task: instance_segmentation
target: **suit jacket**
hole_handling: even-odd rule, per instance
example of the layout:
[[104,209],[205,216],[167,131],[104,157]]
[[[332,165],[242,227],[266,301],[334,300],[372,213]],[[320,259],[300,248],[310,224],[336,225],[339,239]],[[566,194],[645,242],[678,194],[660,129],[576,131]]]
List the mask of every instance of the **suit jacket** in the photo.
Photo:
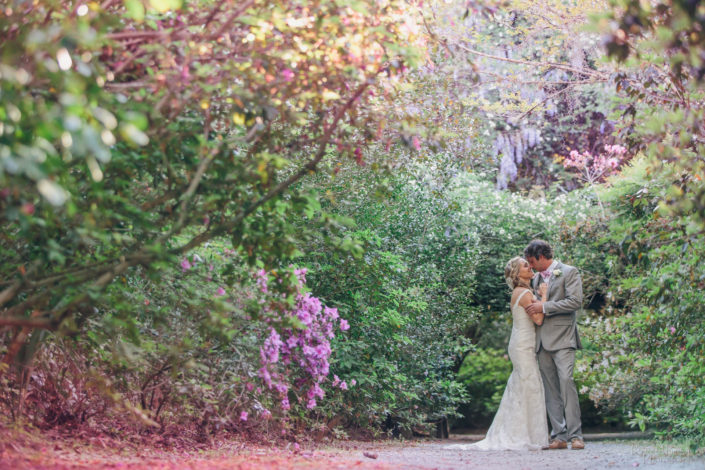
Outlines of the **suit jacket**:
[[[548,351],[555,351],[569,348],[582,349],[577,327],[577,312],[582,306],[583,295],[581,278],[577,268],[558,262],[555,270],[561,270],[561,276],[553,275],[549,280],[549,286],[548,299],[544,304],[545,317],[542,326],[536,326],[536,351],[538,352],[541,346]],[[538,292],[538,286],[544,282],[541,276],[537,275],[531,282],[535,292]]]

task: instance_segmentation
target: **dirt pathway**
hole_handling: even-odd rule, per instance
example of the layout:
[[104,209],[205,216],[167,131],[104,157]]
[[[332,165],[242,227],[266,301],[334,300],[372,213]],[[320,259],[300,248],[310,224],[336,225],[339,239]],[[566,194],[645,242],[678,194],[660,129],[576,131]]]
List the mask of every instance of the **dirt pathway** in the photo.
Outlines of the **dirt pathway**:
[[337,469],[396,470],[402,469],[421,470],[479,469],[483,470],[526,469],[631,469],[635,468],[685,470],[705,469],[705,456],[688,456],[683,450],[652,440],[617,440],[586,441],[586,450],[481,452],[445,449],[448,444],[469,442],[466,437],[447,440],[421,440],[372,443],[349,441],[325,447],[299,449],[290,445],[284,448],[251,447],[243,444],[225,445],[216,450],[190,452],[125,449],[103,449],[53,446],[34,450],[5,448],[0,454],[0,470],[49,469],[57,470],[92,469],[138,470],[149,469],[173,470],[180,469],[206,470],[235,469],[248,470],[281,469],[320,470]]
[[488,452],[444,449],[450,443],[467,443],[467,440],[452,439],[444,441],[411,442],[400,444],[369,445],[364,447],[365,452],[376,457],[375,462],[397,468],[420,470],[480,469],[484,470],[525,469],[630,469],[636,468],[686,470],[705,470],[705,456],[689,456],[682,450],[652,441],[587,441],[585,450],[579,451],[567,450],[545,451],[502,451]]

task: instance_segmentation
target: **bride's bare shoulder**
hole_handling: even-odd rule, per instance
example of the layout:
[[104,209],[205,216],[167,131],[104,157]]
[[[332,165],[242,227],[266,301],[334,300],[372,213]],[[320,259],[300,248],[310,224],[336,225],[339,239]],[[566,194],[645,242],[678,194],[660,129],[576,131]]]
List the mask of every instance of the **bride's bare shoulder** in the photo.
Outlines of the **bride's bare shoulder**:
[[523,287],[515,287],[512,291],[511,301],[511,305],[514,305],[518,297],[527,289]]
[[511,306],[514,306],[517,300],[524,292],[529,291],[531,290],[527,288],[518,286],[520,287],[515,287],[512,292],[511,301]]

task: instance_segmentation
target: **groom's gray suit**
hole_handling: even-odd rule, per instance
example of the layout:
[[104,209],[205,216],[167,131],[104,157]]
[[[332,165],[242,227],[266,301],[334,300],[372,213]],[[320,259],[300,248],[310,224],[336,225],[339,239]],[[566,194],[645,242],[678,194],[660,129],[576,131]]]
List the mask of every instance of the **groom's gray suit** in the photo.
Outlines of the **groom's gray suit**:
[[[545,391],[546,405],[552,428],[551,437],[566,441],[576,438],[582,439],[580,412],[577,390],[573,378],[575,351],[582,348],[577,329],[577,312],[581,307],[583,298],[581,278],[577,268],[558,262],[549,281],[548,299],[544,304],[544,320],[542,325],[536,327],[536,349]],[[541,275],[537,275],[532,283],[535,292],[544,281]],[[555,275],[559,270],[561,275]]]

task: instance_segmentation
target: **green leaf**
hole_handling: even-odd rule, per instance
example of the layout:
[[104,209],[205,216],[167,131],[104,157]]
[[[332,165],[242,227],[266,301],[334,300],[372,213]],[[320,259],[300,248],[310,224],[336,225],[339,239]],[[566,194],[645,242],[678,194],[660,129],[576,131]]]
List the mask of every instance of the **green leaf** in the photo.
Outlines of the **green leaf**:
[[175,10],[180,8],[182,4],[182,0],[149,0],[150,6],[162,14],[171,10]]
[[127,16],[139,22],[143,22],[145,15],[145,10],[144,6],[140,0],[125,0],[125,5],[127,12]]

